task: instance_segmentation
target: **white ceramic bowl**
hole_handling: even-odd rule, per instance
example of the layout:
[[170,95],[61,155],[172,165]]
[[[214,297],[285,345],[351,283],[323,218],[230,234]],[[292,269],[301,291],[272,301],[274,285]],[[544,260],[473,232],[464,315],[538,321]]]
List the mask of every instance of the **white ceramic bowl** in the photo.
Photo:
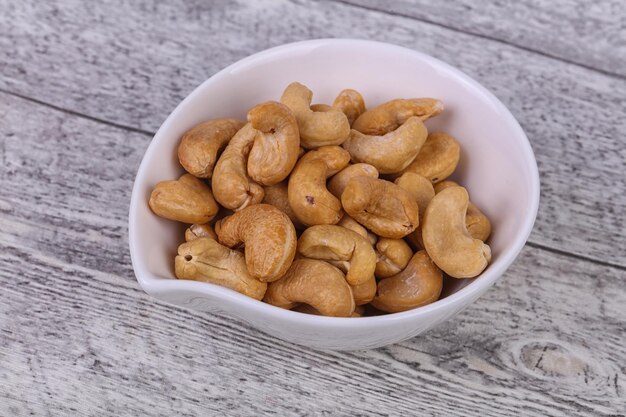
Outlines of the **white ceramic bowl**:
[[[527,138],[514,117],[496,97],[462,72],[430,56],[398,46],[362,40],[324,39],[287,44],[252,55],[220,71],[197,88],[174,110],[155,135],[140,165],[133,189],[129,218],[129,242],[133,266],[139,283],[146,292],[159,299],[180,306],[206,312],[222,312],[241,319],[264,332],[285,340],[319,349],[358,349],[378,347],[416,336],[454,315],[474,301],[490,287],[512,263],[524,245],[533,227],[539,200],[539,177],[535,159]],[[454,280],[446,290],[447,296],[432,304],[406,312],[358,319],[320,317],[277,308],[224,288],[205,283],[174,279],[173,262],[177,247],[182,241],[184,227],[153,215],[147,204],[151,190],[157,182],[178,177],[183,172],[177,161],[176,152],[179,139],[186,130],[207,119],[219,117],[238,117],[244,120],[248,109],[260,102],[279,99],[284,88],[292,81],[300,81],[314,92],[314,103],[328,103],[343,88],[353,88],[362,93],[368,106],[372,107],[387,100],[402,97],[434,97],[444,101],[446,112],[427,122],[429,130],[445,130],[457,138],[462,145],[462,157],[454,176],[469,190],[472,200],[490,217],[494,231],[489,241],[493,254],[492,263],[478,278],[471,280]]]

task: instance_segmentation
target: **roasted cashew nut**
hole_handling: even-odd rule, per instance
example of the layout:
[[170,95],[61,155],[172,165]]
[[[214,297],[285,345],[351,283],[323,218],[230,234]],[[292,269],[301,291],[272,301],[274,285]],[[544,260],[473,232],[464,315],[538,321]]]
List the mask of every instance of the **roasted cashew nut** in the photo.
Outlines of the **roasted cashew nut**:
[[378,170],[372,165],[364,163],[356,163],[358,164],[349,165],[333,176],[328,183],[328,189],[335,197],[340,198],[350,179],[359,176],[366,176],[374,178],[378,178]]
[[487,266],[491,259],[491,248],[481,240],[472,238],[467,230],[465,222],[469,199],[468,193],[463,187],[453,186],[440,191],[431,201],[425,212],[422,228],[422,237],[425,249],[437,266],[450,276],[456,278],[471,278],[480,274]]
[[249,178],[246,167],[249,153],[253,145],[257,134],[257,130],[253,128],[251,123],[247,123],[242,129],[237,132],[221,155],[214,169],[212,183],[212,187],[215,198],[222,206],[232,210],[237,211],[262,201],[264,194],[263,188],[258,184]]
[[345,141],[350,132],[350,125],[348,120],[344,113],[337,109],[332,109],[328,111],[316,112],[311,109],[312,92],[305,86],[295,81],[286,88],[281,98],[281,102],[291,109],[297,119],[301,141],[301,145],[305,148],[310,149],[330,145],[339,145]]
[[[417,201],[420,219],[422,219],[425,211],[429,203],[434,196],[435,192],[432,184],[429,180],[422,176],[411,172],[406,172],[395,180],[395,184],[396,184],[411,194],[413,198]],[[411,243],[417,247],[423,248],[421,233],[421,227],[418,227],[417,229],[405,237],[411,242]]]
[[354,122],[352,128],[366,135],[383,135],[395,130],[410,118],[415,116],[424,121],[429,118],[437,115],[443,111],[443,103],[439,100],[428,98],[420,98],[416,99],[396,99],[382,104],[365,112]]
[[168,219],[190,224],[199,223],[207,223],[218,213],[219,207],[215,201],[208,185],[201,180],[190,174],[184,174],[177,180],[164,181],[157,183],[151,194],[149,201],[149,205],[153,212],[159,216]]
[[271,101],[254,106],[248,113],[248,120],[257,132],[252,148],[248,157],[247,166],[248,175],[256,182],[263,185],[273,185],[279,183],[287,177],[297,162],[300,146],[300,139],[297,121],[288,107],[280,103]]
[[403,172],[412,172],[420,175],[428,179],[433,183],[439,182],[445,179],[453,173],[457,166],[460,159],[460,144],[451,136],[442,132],[436,132],[429,135],[417,156],[410,165],[405,168]]
[[264,282],[275,281],[285,274],[295,256],[297,241],[295,229],[288,216],[275,207],[267,204],[255,204],[235,213],[231,216],[224,219],[216,226],[219,242],[229,247],[236,247],[243,243],[245,247],[245,259],[248,270],[252,276]]
[[363,283],[356,285],[350,285],[356,305],[361,306],[366,304],[370,302],[374,298],[377,289],[377,285],[375,277],[373,275]]
[[[311,306],[306,304],[301,304],[290,310],[306,314],[317,315],[322,315],[320,312]],[[354,311],[350,317],[362,317],[365,312],[364,306],[356,306]]]
[[187,242],[201,238],[209,238],[217,240],[217,235],[209,223],[203,224],[193,224],[188,228],[186,229],[185,234],[185,241]]
[[349,138],[341,145],[349,151],[353,162],[367,163],[376,167],[381,174],[397,173],[408,167],[418,154],[428,135],[427,129],[421,120],[416,117],[412,117],[395,130],[380,136],[365,135],[356,130],[352,129]]
[[324,261],[308,259],[299,259],[294,261],[288,271],[280,280],[270,283],[263,301],[275,306],[287,309],[291,309],[302,303],[307,304],[319,311],[323,316],[350,317],[355,309],[355,304],[351,290],[342,272],[335,267]]
[[[465,221],[466,227],[471,237],[478,239],[484,242],[488,239],[491,233],[491,223],[487,217],[476,205],[469,201]],[[447,188],[460,185],[450,180],[445,180],[434,185],[434,191],[437,193]]]
[[408,244],[403,239],[398,239],[380,238],[376,244],[377,264],[376,262],[375,276],[378,278],[387,278],[399,273],[404,270],[413,255],[413,252]]
[[290,219],[296,228],[297,229],[304,229],[304,225],[300,222],[289,204],[288,197],[288,184],[286,180],[275,185],[264,187],[264,198],[262,202],[274,206],[286,214]]
[[351,285],[359,285],[364,283],[374,276],[374,271],[376,267],[376,255],[369,241],[357,233],[337,225],[317,225],[307,228],[299,238],[297,250],[304,257],[332,262],[333,261],[345,262],[347,266],[346,271],[346,280]]
[[288,186],[288,198],[290,206],[299,220],[305,225],[326,224],[336,224],[340,219],[343,213],[340,201],[330,193],[326,187],[326,179],[344,168],[349,162],[350,156],[343,148],[336,146],[325,146],[308,152],[300,158],[290,176]]
[[341,110],[347,117],[350,125],[352,125],[356,119],[364,113],[366,109],[364,100],[361,94],[355,90],[351,89],[345,89],[340,92],[334,101],[332,107]]
[[416,202],[407,191],[388,181],[361,176],[350,180],[342,195],[341,200],[345,211],[357,221],[379,236],[391,238],[402,238],[416,229],[419,224],[418,206]]
[[345,213],[342,219],[336,224],[353,231],[366,238],[367,238],[371,245],[375,245],[377,241],[378,237],[374,234],[370,232],[363,226],[355,220]]
[[375,297],[372,301],[372,305],[376,308],[383,311],[391,313],[404,311],[429,304],[437,300],[441,293],[443,285],[443,276],[441,270],[434,264],[425,251],[419,251],[413,256],[404,270],[396,275],[382,280],[378,284],[377,293]]
[[224,118],[210,120],[200,124],[187,131],[183,136],[178,147],[178,157],[179,161],[186,171],[199,178],[211,178],[214,166],[219,154],[226,146],[230,140],[245,123],[235,119]]
[[184,243],[178,247],[178,255],[175,259],[175,274],[178,279],[192,280],[206,282],[222,286],[259,300],[263,298],[267,288],[267,284],[252,277],[248,272],[243,254],[237,251],[229,249],[211,238],[198,238],[192,241]]

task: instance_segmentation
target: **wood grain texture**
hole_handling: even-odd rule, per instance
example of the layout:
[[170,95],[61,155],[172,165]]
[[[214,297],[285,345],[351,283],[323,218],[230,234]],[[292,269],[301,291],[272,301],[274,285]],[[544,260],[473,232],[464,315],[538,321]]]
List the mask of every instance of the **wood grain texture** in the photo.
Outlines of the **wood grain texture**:
[[0,49],[5,56],[0,62],[0,88],[114,123],[153,132],[184,96],[217,70],[253,52],[285,42],[318,37],[360,37],[392,42],[429,53],[459,67],[496,93],[514,113],[528,134],[537,157],[542,181],[542,200],[536,227],[530,241],[540,246],[568,252],[626,268],[626,227],[622,213],[626,198],[622,190],[626,189],[626,148],[623,137],[626,126],[626,81],[504,44],[454,31],[440,26],[338,3],[304,1],[292,2],[284,1],[188,3],[181,0],[161,4],[149,0],[118,4],[100,3],[87,5],[77,1],[36,3],[12,0],[2,0],[4,13],[0,18]]
[[439,2],[420,0],[402,0],[389,2],[382,0],[339,0],[340,2],[417,19],[499,42],[504,42],[531,51],[620,77],[626,77],[626,9],[622,0],[603,0],[590,3],[584,0],[566,0],[550,1],[534,0],[512,1],[486,1],[458,0]]
[[[523,409],[525,415],[619,415],[626,405],[623,395],[626,389],[626,347],[623,342],[626,295],[623,289],[624,271],[528,247],[499,284],[459,316],[419,338],[377,350],[346,353],[317,352],[278,341],[232,319],[182,310],[156,301],[138,289],[127,254],[126,217],[134,168],[150,138],[0,93],[0,113],[6,122],[0,128],[2,157],[0,215],[0,285],[0,415],[196,415],[227,412],[233,415],[441,415],[504,415]],[[89,155],[98,155],[97,165]]]

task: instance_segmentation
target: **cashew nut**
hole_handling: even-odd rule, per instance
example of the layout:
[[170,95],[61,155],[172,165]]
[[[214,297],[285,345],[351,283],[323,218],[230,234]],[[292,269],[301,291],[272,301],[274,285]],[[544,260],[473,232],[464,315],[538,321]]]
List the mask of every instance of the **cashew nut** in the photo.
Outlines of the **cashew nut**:
[[345,89],[340,92],[334,101],[332,107],[341,110],[347,117],[350,125],[352,125],[356,119],[364,113],[366,109],[363,97],[360,93],[352,89]]
[[404,269],[413,255],[413,252],[408,244],[403,239],[396,239],[382,238],[377,241],[376,248],[377,260],[375,274],[377,278],[386,278],[399,273]]
[[267,204],[257,204],[245,208],[222,220],[216,228],[219,242],[229,247],[235,247],[243,243],[245,247],[245,257],[248,270],[252,276],[264,282],[269,282],[277,280],[286,272],[295,256],[297,241],[295,229],[288,216],[275,207]]
[[315,112],[326,112],[334,110],[340,110],[345,114],[349,121],[350,125],[365,111],[365,105],[363,97],[356,90],[346,89],[340,92],[334,101],[332,106],[325,104],[313,104],[309,107]]
[[345,213],[342,219],[336,224],[353,231],[366,238],[367,238],[372,245],[375,245],[378,238],[376,235],[370,232],[363,226],[355,220]]
[[434,264],[425,251],[419,251],[412,257],[407,266],[403,271],[391,277],[381,280],[378,284],[377,293],[375,297],[372,301],[372,305],[376,308],[383,311],[391,313],[399,312],[408,310],[434,302],[439,298],[443,285],[443,276],[441,270]]
[[178,149],[178,157],[179,161],[186,171],[195,176],[201,178],[211,178],[214,166],[219,153],[224,149],[230,140],[245,123],[235,119],[223,118],[210,120],[200,124],[194,127],[185,133],[181,139]]
[[376,255],[371,245],[367,239],[357,233],[337,225],[314,225],[305,230],[299,239],[297,249],[300,254],[308,258],[329,261],[341,261],[347,263],[346,280],[351,285],[358,285],[362,284],[374,276],[374,272],[376,265]]
[[300,222],[289,204],[288,197],[288,184],[286,180],[275,185],[264,187],[264,198],[262,202],[274,206],[286,214],[290,219],[296,228],[296,229],[300,229],[304,228],[303,224]]
[[336,224],[342,216],[342,209],[341,202],[326,189],[326,179],[341,170],[348,164],[350,157],[347,151],[338,146],[325,146],[308,152],[300,158],[290,176],[288,186],[288,198],[290,206],[299,220],[305,225],[326,224]]
[[263,185],[273,185],[285,179],[292,170],[297,161],[300,148],[300,140],[297,121],[288,107],[280,103],[271,101],[254,106],[248,113],[248,120],[257,132],[253,146],[248,156],[247,167],[248,175],[256,182]]
[[395,130],[410,118],[416,116],[423,121],[442,112],[444,108],[443,103],[439,100],[428,98],[419,98],[417,99],[395,99],[380,105],[363,113],[354,123],[352,128],[366,135],[383,135]]
[[[318,310],[307,304],[301,304],[291,309],[292,311],[296,311],[302,313],[316,315],[322,315]],[[354,311],[350,317],[362,317],[365,312],[364,306],[360,306],[356,305]]]
[[249,123],[237,132],[221,155],[214,169],[212,183],[213,192],[217,201],[224,207],[237,211],[254,204],[258,204],[263,199],[264,193],[263,188],[258,184],[249,178],[246,168],[248,156],[253,145],[257,134],[257,130],[253,128],[251,123]]
[[240,252],[229,249],[212,239],[203,237],[181,244],[178,249],[178,255],[175,259],[175,274],[176,278],[206,282],[226,287],[258,300],[262,300],[267,288],[267,284],[256,279],[249,275],[244,257]]
[[358,164],[349,165],[340,171],[331,178],[328,184],[328,189],[335,197],[340,198],[347,184],[351,178],[359,176],[366,176],[374,178],[378,178],[378,171],[374,166],[364,163],[356,163]]
[[491,259],[491,252],[490,247],[480,240],[471,237],[466,227],[465,222],[469,199],[467,191],[463,187],[453,186],[441,191],[432,199],[425,213],[422,228],[422,237],[425,249],[436,265],[449,275],[455,278],[472,278],[481,273],[487,266]]
[[201,238],[209,238],[217,240],[217,235],[209,223],[203,224],[193,224],[188,228],[186,229],[185,234],[185,239],[187,242]]
[[[491,223],[487,217],[476,205],[469,201],[465,221],[466,227],[469,233],[473,238],[485,241],[488,239],[491,233]],[[454,186],[460,186],[456,183],[449,180],[445,180],[434,185],[434,191],[437,193],[444,189]]]
[[[419,216],[421,220],[430,201],[434,197],[435,193],[432,183],[429,180],[422,176],[411,172],[406,172],[395,180],[395,184],[396,184],[409,192],[418,203]],[[423,248],[421,233],[421,226],[417,226],[419,227],[408,235],[406,237],[411,243],[417,247]]]
[[356,305],[359,306],[369,303],[374,297],[376,293],[377,288],[377,284],[374,275],[372,275],[364,282],[360,284],[356,285],[350,285]]
[[410,117],[406,122],[396,129],[381,136],[366,135],[356,130],[351,130],[349,138],[342,145],[350,154],[353,162],[363,162],[373,165],[382,174],[396,173],[401,171],[411,164],[418,154],[428,135],[427,129],[422,121],[416,117]]
[[417,228],[419,221],[418,207],[416,202],[407,191],[388,181],[361,176],[350,180],[341,197],[342,204],[347,213],[357,221],[379,236],[391,238],[402,238]]
[[217,214],[219,207],[215,201],[209,187],[201,180],[190,174],[184,174],[177,180],[164,181],[157,183],[151,194],[149,201],[149,205],[153,212],[161,217],[182,222],[191,224],[198,223],[207,223]]
[[431,182],[426,178],[420,175],[410,172],[406,172],[395,180],[395,184],[406,190],[417,202],[420,218],[422,217],[430,201],[435,196],[435,191]]
[[299,259],[294,261],[288,271],[280,280],[270,283],[264,298],[265,302],[281,308],[290,309],[301,303],[308,304],[325,316],[350,317],[356,308],[351,289],[340,270],[324,261],[308,259]]
[[403,172],[413,172],[429,179],[431,182],[436,183],[445,179],[453,173],[457,166],[460,158],[460,144],[451,136],[442,132],[436,132],[429,135],[417,156],[410,165],[405,168]]
[[339,145],[344,142],[350,133],[350,125],[348,120],[344,113],[337,109],[332,109],[328,111],[316,112],[310,109],[312,96],[312,92],[305,86],[295,81],[286,88],[281,98],[281,102],[291,109],[297,119],[302,146],[309,149],[327,145]]

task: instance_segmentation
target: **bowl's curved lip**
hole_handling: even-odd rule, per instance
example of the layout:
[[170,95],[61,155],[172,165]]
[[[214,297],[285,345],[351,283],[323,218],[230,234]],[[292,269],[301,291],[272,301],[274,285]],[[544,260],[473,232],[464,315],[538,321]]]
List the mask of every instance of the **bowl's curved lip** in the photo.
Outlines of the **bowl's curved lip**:
[[[205,81],[180,103],[158,130],[144,155],[137,173],[132,193],[129,215],[129,241],[131,260],[139,285],[149,294],[156,295],[174,291],[183,291],[216,297],[240,305],[245,304],[251,310],[255,310],[266,317],[278,320],[321,327],[342,328],[362,328],[377,324],[381,325],[414,320],[421,316],[461,304],[461,300],[476,297],[498,279],[513,262],[524,246],[532,230],[537,215],[540,193],[539,174],[535,157],[527,137],[518,122],[502,102],[478,82],[454,67],[426,54],[400,46],[381,42],[356,39],[315,39],[286,44],[258,52],[234,63],[220,71]],[[144,175],[155,148],[155,142],[159,140],[160,136],[177,117],[184,103],[200,93],[207,85],[219,82],[221,78],[231,72],[277,54],[295,51],[304,48],[310,49],[331,44],[338,44],[354,45],[355,43],[399,50],[403,53],[416,55],[430,65],[451,74],[476,90],[498,109],[516,134],[523,139],[523,147],[524,159],[531,177],[533,191],[530,196],[522,229],[523,230],[500,256],[499,262],[493,264],[478,278],[465,287],[445,298],[428,305],[408,311],[379,316],[365,317],[359,319],[327,317],[305,314],[279,308],[256,300],[228,289],[215,285],[193,281],[160,279],[149,272],[138,256],[138,247],[140,240],[134,225],[138,211],[139,204],[145,204],[141,199],[138,182]]]

